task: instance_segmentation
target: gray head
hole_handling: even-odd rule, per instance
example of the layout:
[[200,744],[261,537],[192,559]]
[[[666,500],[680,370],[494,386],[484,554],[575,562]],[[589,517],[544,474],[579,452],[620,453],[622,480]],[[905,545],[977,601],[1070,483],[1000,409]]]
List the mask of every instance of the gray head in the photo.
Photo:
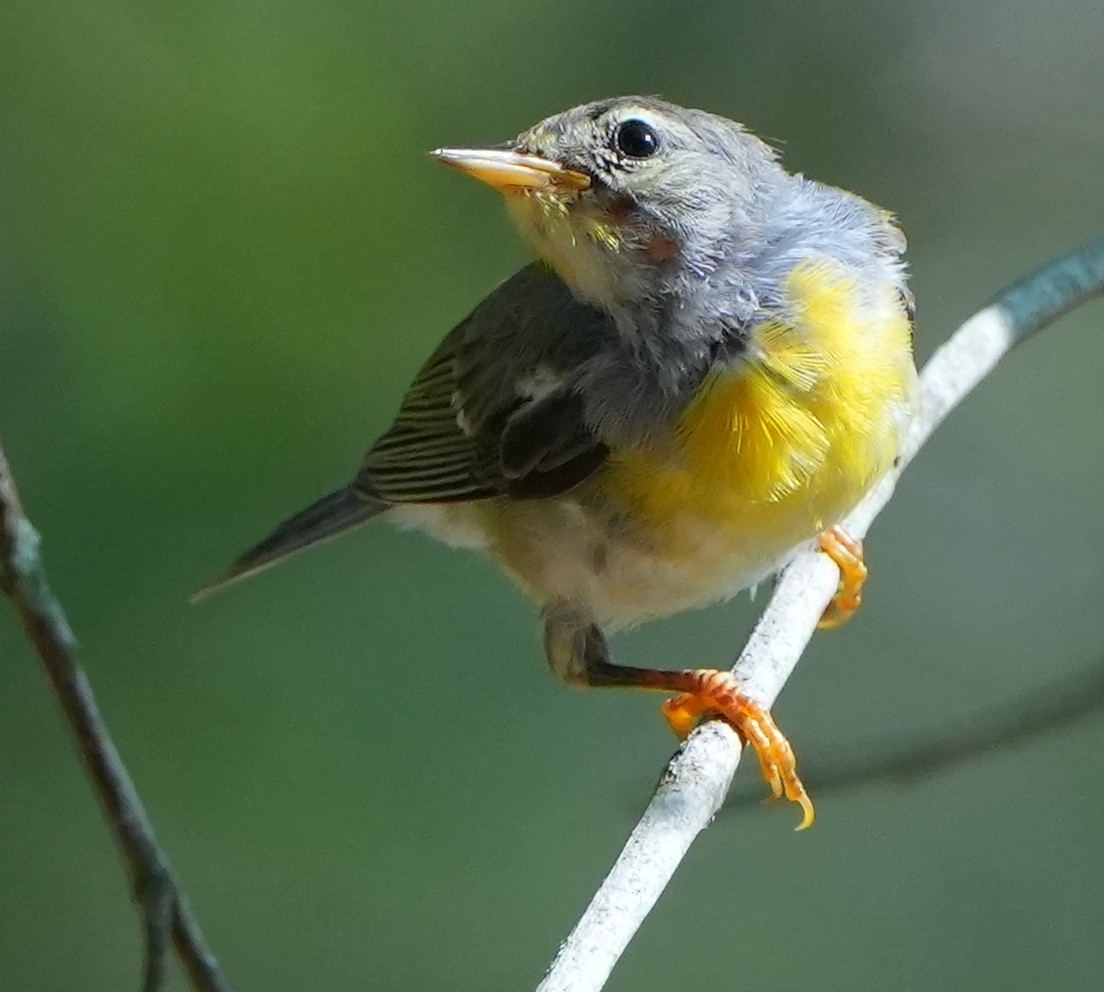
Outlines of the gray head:
[[553,116],[528,129],[506,146],[490,150],[441,149],[435,155],[487,182],[504,194],[512,218],[537,255],[549,263],[582,299],[610,309],[680,291],[707,277],[724,261],[740,254],[742,244],[756,244],[771,202],[786,177],[772,149],[732,120],[647,97],[622,97],[582,105]]

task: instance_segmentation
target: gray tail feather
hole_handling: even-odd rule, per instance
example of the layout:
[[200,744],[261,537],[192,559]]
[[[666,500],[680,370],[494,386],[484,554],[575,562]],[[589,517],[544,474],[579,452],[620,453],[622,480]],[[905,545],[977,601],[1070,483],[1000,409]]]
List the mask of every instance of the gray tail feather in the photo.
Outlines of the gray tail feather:
[[278,525],[271,534],[237,558],[225,573],[198,589],[191,598],[194,602],[223,587],[267,568],[288,556],[334,537],[365,522],[388,507],[384,504],[350,485],[330,493]]

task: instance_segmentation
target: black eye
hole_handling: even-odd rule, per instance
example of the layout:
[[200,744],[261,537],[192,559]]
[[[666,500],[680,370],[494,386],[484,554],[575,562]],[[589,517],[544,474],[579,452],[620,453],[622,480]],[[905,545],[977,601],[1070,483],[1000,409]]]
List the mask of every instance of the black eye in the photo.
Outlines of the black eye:
[[615,134],[615,143],[618,150],[626,156],[633,158],[649,158],[659,150],[659,140],[658,136],[651,126],[640,120],[627,120],[619,125]]

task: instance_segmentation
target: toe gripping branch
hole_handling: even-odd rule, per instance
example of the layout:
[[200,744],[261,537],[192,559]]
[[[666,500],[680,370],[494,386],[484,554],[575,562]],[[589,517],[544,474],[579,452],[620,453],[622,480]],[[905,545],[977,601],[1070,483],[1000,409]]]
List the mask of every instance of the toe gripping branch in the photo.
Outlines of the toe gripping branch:
[[869,572],[863,558],[863,547],[861,541],[852,537],[839,526],[835,525],[823,531],[818,538],[819,548],[835,562],[840,571],[840,581],[838,589],[822,616],[818,626],[823,629],[835,628],[846,622],[860,607],[862,589]]
[[[805,829],[814,822],[814,807],[798,774],[793,749],[767,709],[742,692],[740,682],[731,672],[711,669],[695,669],[672,672],[637,669],[624,678],[636,684],[679,693],[662,704],[662,712],[676,734],[684,739],[703,716],[715,713],[729,722],[756,754],[762,774],[775,798],[783,797],[800,805],[804,815],[797,829]],[[824,628],[838,627],[852,616],[861,603],[861,591],[867,575],[861,542],[853,538],[837,525],[823,531],[818,540],[819,547],[840,567],[840,581],[838,590],[822,616],[818,626]]]
[[731,672],[717,669],[670,670],[632,667],[612,663],[603,632],[576,608],[554,607],[545,610],[545,649],[550,666],[562,678],[571,684],[595,687],[635,687],[677,694],[662,705],[662,712],[676,734],[684,739],[703,716],[714,714],[726,720],[755,752],[761,771],[775,798],[786,798],[801,805],[803,816],[798,829],[807,828],[814,820],[814,807],[797,773],[793,749],[767,709],[743,692],[740,681]]
[[797,829],[802,831],[813,823],[815,816],[813,804],[797,773],[796,759],[790,743],[775,722],[769,711],[743,693],[739,681],[731,672],[711,669],[699,669],[669,674],[681,676],[684,690],[661,705],[662,712],[672,729],[680,738],[685,739],[701,717],[708,713],[716,713],[729,722],[755,753],[763,777],[769,785],[774,799],[783,797],[800,805],[804,815]]

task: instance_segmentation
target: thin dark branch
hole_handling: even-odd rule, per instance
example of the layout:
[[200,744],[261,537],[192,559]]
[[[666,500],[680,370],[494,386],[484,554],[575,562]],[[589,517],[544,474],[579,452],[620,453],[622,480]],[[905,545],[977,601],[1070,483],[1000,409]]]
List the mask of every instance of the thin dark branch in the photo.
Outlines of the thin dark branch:
[[[1054,681],[1038,689],[1026,691],[1005,704],[985,708],[945,724],[920,737],[913,735],[888,736],[867,742],[834,749],[838,760],[818,766],[815,758],[818,748],[811,741],[808,750],[813,757],[805,762],[807,783],[819,796],[884,781],[904,788],[999,749],[1004,750],[1029,743],[1104,712],[1104,665],[1097,665],[1086,671]],[[733,793],[725,805],[726,811],[761,803],[762,791],[749,789]]]
[[194,989],[200,992],[230,992],[230,986],[223,976],[178,885],[129,774],[108,732],[88,681],[76,658],[77,644],[61,606],[46,582],[39,552],[39,537],[24,513],[10,469],[0,445],[0,589],[9,597],[35,650],[41,660],[124,859],[143,921],[145,947],[142,992],[158,992],[164,983],[170,939]]

